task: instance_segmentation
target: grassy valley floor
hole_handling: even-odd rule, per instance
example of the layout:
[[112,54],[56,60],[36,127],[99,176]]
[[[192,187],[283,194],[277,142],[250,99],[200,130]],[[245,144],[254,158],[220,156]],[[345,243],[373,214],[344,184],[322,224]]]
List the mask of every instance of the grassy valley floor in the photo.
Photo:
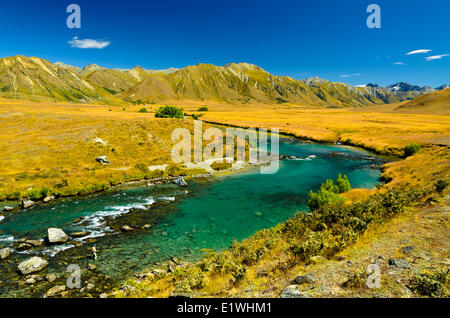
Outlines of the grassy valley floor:
[[[42,199],[47,196],[62,196],[81,195],[105,189],[122,183],[165,176],[158,171],[149,171],[147,167],[171,163],[171,150],[174,143],[170,140],[172,132],[175,128],[187,128],[193,131],[192,119],[155,119],[150,107],[147,113],[139,112],[141,106],[114,107],[94,105],[20,102],[0,100],[0,151],[2,155],[0,161],[0,200],[18,200],[24,197],[34,200]],[[103,164],[96,161],[99,156],[106,156],[111,164]],[[202,172],[194,169],[188,173],[197,174]],[[172,169],[172,175],[179,173],[178,169]]]

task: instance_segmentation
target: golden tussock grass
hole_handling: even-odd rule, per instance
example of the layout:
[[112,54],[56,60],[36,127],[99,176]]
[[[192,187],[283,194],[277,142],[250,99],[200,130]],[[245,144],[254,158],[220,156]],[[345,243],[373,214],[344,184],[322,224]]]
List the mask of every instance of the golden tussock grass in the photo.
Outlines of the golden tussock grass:
[[[152,177],[151,173],[141,170],[146,166],[170,163],[172,146],[171,135],[174,128],[185,127],[193,131],[192,119],[155,119],[153,113],[138,113],[142,106],[112,107],[98,105],[90,105],[22,102],[14,101],[0,101],[0,151],[2,155],[0,159],[0,200],[27,197],[37,198],[46,194],[67,195],[84,194],[104,189],[124,182]],[[99,156],[108,156],[111,165],[102,165],[94,159]]]

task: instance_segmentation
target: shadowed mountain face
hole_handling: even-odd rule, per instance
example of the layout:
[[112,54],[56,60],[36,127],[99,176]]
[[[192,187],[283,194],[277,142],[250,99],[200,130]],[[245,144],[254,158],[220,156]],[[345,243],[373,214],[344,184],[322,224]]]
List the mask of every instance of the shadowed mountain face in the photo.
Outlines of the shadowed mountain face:
[[0,59],[0,96],[8,98],[20,98],[41,101],[45,100],[79,102],[97,102],[111,104],[130,102],[157,103],[179,101],[205,101],[239,104],[253,103],[280,104],[285,103],[331,107],[354,107],[397,102],[412,99],[424,93],[424,91],[414,86],[403,85],[384,88],[374,85],[355,87],[342,83],[327,81],[316,77],[300,81],[286,76],[275,76],[255,65],[243,63],[218,66],[207,64],[200,64],[179,69],[171,69],[158,71],[146,70],[139,66],[129,70],[109,69],[92,64],[82,69],[62,63],[54,63],[35,57],[16,56]]

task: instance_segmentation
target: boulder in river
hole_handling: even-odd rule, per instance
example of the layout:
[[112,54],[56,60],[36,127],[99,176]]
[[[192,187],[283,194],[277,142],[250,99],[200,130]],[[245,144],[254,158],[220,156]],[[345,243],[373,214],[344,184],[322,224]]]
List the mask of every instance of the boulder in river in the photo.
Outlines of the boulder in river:
[[69,238],[67,234],[62,230],[57,228],[49,228],[48,231],[48,239],[49,243],[63,243],[67,242]]
[[50,283],[52,283],[59,278],[58,277],[56,274],[50,273],[51,274],[47,274],[45,277],[45,279]]
[[133,230],[129,225],[126,225],[122,226],[121,230],[125,232],[129,231],[133,231]]
[[0,259],[3,260],[9,257],[11,253],[11,252],[10,248],[6,247],[7,248],[0,249]]
[[56,296],[60,294],[66,290],[66,286],[62,285],[57,285],[51,288],[46,292],[46,296],[49,297],[51,297]]
[[41,240],[26,240],[25,243],[33,246],[34,247],[42,246],[45,243]]
[[79,232],[71,233],[70,236],[74,238],[79,238],[87,236],[91,234],[91,232],[85,231],[83,232]]
[[33,247],[32,245],[25,243],[20,243],[17,247],[18,250],[23,251],[27,250]]
[[3,209],[3,211],[11,211],[15,208],[8,206],[4,206]]
[[21,206],[22,208],[26,209],[31,207],[35,205],[35,202],[31,200],[26,199],[22,199]]
[[108,157],[104,156],[100,156],[95,159],[98,162],[102,164],[110,164],[110,161]]
[[179,177],[173,181],[173,183],[182,187],[187,187],[188,185],[189,184],[185,181],[184,177]]
[[19,271],[24,275],[27,275],[31,273],[40,271],[45,268],[48,264],[49,263],[45,260],[39,257],[35,256],[19,264],[18,267]]

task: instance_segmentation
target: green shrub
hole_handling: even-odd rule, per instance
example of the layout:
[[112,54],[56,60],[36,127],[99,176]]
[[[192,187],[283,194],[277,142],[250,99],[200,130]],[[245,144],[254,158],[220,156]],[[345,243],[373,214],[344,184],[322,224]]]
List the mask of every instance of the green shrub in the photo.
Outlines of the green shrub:
[[313,211],[318,209],[323,205],[336,203],[345,202],[345,199],[341,197],[337,194],[323,189],[320,189],[317,193],[310,191],[308,195],[309,195],[308,205],[311,211]]
[[333,180],[329,179],[328,179],[324,182],[326,183],[322,183],[320,190],[327,191],[333,193],[338,194],[340,193],[339,188],[337,185],[335,185]]
[[142,163],[139,163],[135,165],[135,168],[145,173],[148,173],[149,171],[149,169],[147,165]]
[[368,276],[368,274],[366,270],[362,269],[359,269],[355,270],[349,275],[347,279],[342,285],[345,288],[356,288],[354,289],[360,288],[364,288],[367,286],[366,283]]
[[203,112],[205,112],[209,110],[208,107],[204,106],[199,108],[198,107],[198,111]]
[[140,108],[138,112],[141,113],[148,113],[147,109],[145,108],[141,108],[141,110]]
[[450,281],[450,270],[445,271],[441,270],[442,271],[429,272],[427,271],[415,276],[412,281],[411,288],[413,291],[423,296],[436,297],[436,298],[445,297],[445,298],[450,297],[449,287]]
[[183,113],[181,109],[174,106],[164,106],[159,108],[155,115],[156,118],[184,118]]
[[190,266],[186,268],[177,268],[174,273],[175,285],[175,292],[184,293],[188,293],[201,288],[205,286],[205,275],[199,267]]
[[410,143],[406,145],[404,149],[404,156],[407,157],[408,157],[415,154],[416,153],[421,149],[421,145],[414,143]]
[[346,175],[342,176],[339,172],[336,182],[336,183],[339,189],[339,193],[342,193],[347,192],[351,190],[351,185]]
[[232,164],[225,161],[216,161],[211,164],[211,168],[217,171],[220,171],[230,169],[232,166]]
[[334,184],[334,180],[328,179],[321,185],[320,190],[316,193],[312,191],[309,192],[309,196],[308,205],[312,211],[317,209],[324,205],[332,203],[340,203],[346,200],[338,195],[341,193],[346,192],[351,190],[351,186],[349,181],[346,175],[342,176],[339,172],[337,179],[336,184]]
[[447,180],[443,180],[441,179],[437,181],[435,185],[435,188],[438,193],[441,193],[448,187],[449,183]]

